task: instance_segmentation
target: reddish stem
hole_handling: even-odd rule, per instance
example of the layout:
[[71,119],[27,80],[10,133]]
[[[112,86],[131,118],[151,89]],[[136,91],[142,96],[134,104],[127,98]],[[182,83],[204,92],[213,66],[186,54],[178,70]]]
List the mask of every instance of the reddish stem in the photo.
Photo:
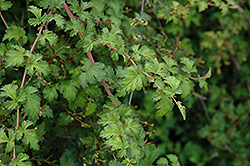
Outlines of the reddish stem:
[[[74,16],[69,9],[66,3],[64,2],[63,1],[63,5],[66,12],[71,19],[72,19],[76,18]],[[112,96],[112,94],[109,88],[108,89],[108,85],[105,81],[101,81],[103,85],[109,96]],[[95,63],[92,55],[91,52],[87,51],[87,54],[90,61],[92,65]],[[78,32],[78,35],[80,36],[81,40],[83,38],[81,37],[83,34],[82,32]],[[112,99],[110,100],[117,106],[118,104]]]
[[7,29],[11,29],[10,28],[7,24],[3,16],[2,15],[1,11],[0,13],[1,19],[2,19]]

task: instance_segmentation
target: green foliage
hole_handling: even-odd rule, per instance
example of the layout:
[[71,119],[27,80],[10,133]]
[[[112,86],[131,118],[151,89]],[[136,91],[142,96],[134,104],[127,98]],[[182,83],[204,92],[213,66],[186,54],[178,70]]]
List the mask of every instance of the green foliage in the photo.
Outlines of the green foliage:
[[249,117],[249,53],[249,2],[211,0],[166,1],[96,0],[83,1],[75,0],[31,0],[12,4],[10,1],[0,0],[1,24],[0,67],[0,165],[94,165],[129,166],[138,165],[142,166],[161,165],[169,166],[190,165],[249,165]]

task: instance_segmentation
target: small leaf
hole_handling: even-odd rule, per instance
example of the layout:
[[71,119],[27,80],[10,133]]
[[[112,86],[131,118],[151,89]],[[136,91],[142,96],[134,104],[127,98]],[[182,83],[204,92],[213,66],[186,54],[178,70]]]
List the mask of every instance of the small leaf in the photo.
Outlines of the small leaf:
[[11,29],[7,29],[5,34],[4,35],[2,40],[5,41],[7,38],[9,42],[10,41],[13,39],[15,41],[21,41],[19,42],[23,45],[27,42],[28,38],[27,39],[26,33],[24,29],[18,26],[14,25],[9,28]]
[[172,99],[167,96],[169,95],[166,95],[162,90],[158,90],[154,93],[153,94],[153,99],[156,101],[158,101],[155,106],[158,110],[157,112],[157,116],[163,116],[173,109],[173,103]]
[[124,132],[124,130],[116,124],[112,123],[110,124],[105,127],[104,128],[101,132],[100,134],[102,138],[103,137],[109,139],[111,137],[115,137],[123,134]]
[[38,25],[43,22],[44,22],[47,15],[45,13],[42,17],[41,15],[42,9],[40,9],[35,6],[29,6],[29,7],[28,11],[32,13],[37,17],[35,18],[29,18],[28,23],[29,21],[29,24],[34,26]]
[[41,44],[41,45],[45,46],[46,45],[46,41],[48,41],[50,45],[51,46],[56,44],[58,39],[58,36],[51,31],[45,30],[44,30],[42,35],[39,35],[39,40]]
[[4,11],[9,9],[12,5],[12,3],[10,1],[0,0],[0,11]]
[[97,123],[102,125],[104,126],[108,124],[118,122],[118,121],[120,118],[119,114],[116,112],[109,112],[105,114],[101,116],[101,117],[98,121]]
[[33,55],[28,51],[27,51],[23,48],[19,46],[15,45],[12,47],[15,48],[7,52],[7,56],[6,61],[7,67],[22,66],[20,65],[24,64],[24,57],[27,56],[29,57]]
[[176,103],[182,115],[184,121],[185,119],[186,121],[186,107],[182,105],[183,104],[179,101],[176,102]]
[[50,71],[50,70],[48,66],[48,63],[44,61],[42,61],[42,55],[38,54],[36,54],[30,57],[30,62],[27,66],[26,69],[28,70],[28,74],[31,75],[35,72],[33,71],[37,71],[39,76],[41,76],[43,74],[45,77]]
[[87,116],[88,116],[94,113],[97,107],[98,106],[94,103],[88,103],[86,109],[86,111],[84,115]]
[[27,159],[28,161],[29,157],[28,155],[23,153],[19,153],[16,159],[10,162],[9,165],[12,166],[31,166],[31,165],[30,161],[26,162]]
[[58,98],[58,94],[57,90],[58,88],[57,84],[50,87],[48,86],[45,87],[43,91],[44,97],[46,99],[50,102]]

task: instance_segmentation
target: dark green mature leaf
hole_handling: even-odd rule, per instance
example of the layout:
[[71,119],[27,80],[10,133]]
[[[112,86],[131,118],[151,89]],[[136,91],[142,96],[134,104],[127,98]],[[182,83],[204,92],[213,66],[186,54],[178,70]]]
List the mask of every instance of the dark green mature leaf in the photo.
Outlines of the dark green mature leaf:
[[29,24],[34,26],[38,25],[46,20],[46,16],[48,15],[44,14],[45,15],[41,16],[42,9],[40,9],[35,6],[29,6],[29,7],[28,11],[32,13],[37,17],[35,18],[29,18],[28,23],[29,21]]
[[131,47],[134,52],[132,55],[133,59],[135,59],[135,61],[139,62],[143,59],[151,59],[156,58],[155,53],[152,49],[150,49],[145,46],[144,46],[139,49],[139,45],[135,45]]
[[58,94],[57,90],[58,88],[58,84],[54,85],[50,86],[52,87],[46,86],[43,91],[44,97],[46,99],[50,102],[58,98]]
[[27,56],[29,57],[32,56],[32,52],[31,54],[30,52],[25,50],[25,49],[19,46],[15,45],[13,46],[13,50],[8,51],[7,54],[6,61],[7,59],[6,65],[7,63],[7,67],[22,66],[20,65],[24,64],[24,57]]
[[73,120],[71,118],[67,113],[63,112],[59,114],[60,118],[59,116],[57,123],[57,126],[62,126],[67,125]]
[[153,99],[156,101],[158,101],[155,106],[158,110],[157,112],[157,116],[163,116],[173,109],[173,102],[171,98],[168,97],[170,96],[166,94],[161,90],[157,90],[157,91],[153,93]]
[[91,65],[90,61],[86,61],[85,65],[81,68],[83,72],[83,73],[80,74],[79,79],[80,82],[82,87],[85,88],[88,86],[88,83],[93,84],[97,82],[102,82],[100,81],[105,80],[106,73],[104,69],[105,67],[106,66],[102,63],[98,62],[94,63],[91,67]]
[[30,116],[28,117],[32,119],[33,120],[37,120],[39,118],[38,114],[39,116],[40,106],[40,98],[36,93],[38,90],[34,87],[30,86],[25,89],[24,88],[25,95],[26,93],[27,100],[24,105],[24,111]]
[[5,143],[7,143],[5,150],[6,154],[7,153],[13,150],[14,146],[14,142],[15,136],[14,130],[10,129],[8,129],[8,136],[6,136],[6,134],[4,130],[0,130],[0,144],[3,143],[7,142]]
[[18,154],[17,158],[15,160],[11,161],[9,165],[12,166],[31,166],[31,162],[29,161],[25,161],[29,159],[29,156],[27,154],[21,153],[19,154]]
[[0,0],[0,11],[4,11],[9,9],[12,5],[12,3],[10,1]]
[[39,54],[36,54],[30,57],[30,62],[27,66],[26,69],[29,71],[27,72],[30,76],[31,75],[35,72],[33,71],[37,71],[39,76],[41,76],[43,74],[45,77],[50,71],[50,70],[48,66],[48,63],[44,61],[42,61],[42,58],[43,56]]
[[35,150],[39,150],[39,148],[40,148],[38,144],[39,140],[38,135],[37,137],[36,130],[34,129],[26,129],[34,123],[30,121],[23,121],[20,128],[18,128],[17,133],[17,139],[19,140],[21,139],[25,145],[29,145],[30,143],[30,148],[31,148]]
[[72,101],[75,100],[76,96],[76,95],[78,91],[76,87],[79,87],[78,83],[72,80],[70,81],[66,81],[62,82],[59,86],[59,91],[64,95],[62,96],[68,100],[68,101]]
[[10,41],[13,39],[15,40],[13,41],[18,41],[23,45],[27,42],[28,38],[27,39],[26,33],[24,29],[18,26],[14,25],[9,28],[11,29],[7,29],[6,32],[3,37],[3,41],[5,41],[7,38],[9,42]]
[[169,159],[169,160],[171,164],[172,165],[176,166],[180,166],[180,164],[178,160],[178,157],[176,155],[172,154],[169,154],[165,156]]
[[43,33],[44,34],[39,35],[39,39],[40,43],[44,46],[46,45],[46,41],[48,41],[50,45],[51,46],[56,44],[58,39],[58,36],[54,33],[53,32],[53,31],[44,30]]

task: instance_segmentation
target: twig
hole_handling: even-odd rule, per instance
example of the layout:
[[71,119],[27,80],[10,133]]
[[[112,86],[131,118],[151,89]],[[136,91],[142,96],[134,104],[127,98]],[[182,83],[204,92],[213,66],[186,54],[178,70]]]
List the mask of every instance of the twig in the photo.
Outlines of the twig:
[[130,95],[128,106],[130,106],[132,101],[133,94],[133,90]]
[[7,29],[11,29],[10,28],[7,24],[1,12],[0,13],[1,19],[2,19]]
[[[69,9],[66,3],[64,2],[63,1],[63,5],[66,12],[71,19],[72,19],[76,18],[74,16]],[[108,89],[108,85],[105,81],[101,81],[101,82],[103,85],[109,96],[112,96],[112,94],[109,88]],[[87,54],[90,61],[92,65],[95,63],[92,55],[91,52],[87,51]],[[78,32],[78,35],[80,36],[81,40],[83,38],[81,37],[83,34],[82,32]],[[117,106],[118,104],[112,99],[110,100]]]
[[167,36],[166,35],[164,31],[161,23],[155,12],[153,8],[151,8],[152,12],[153,12],[157,19],[157,21],[161,31],[160,32],[163,36]]

